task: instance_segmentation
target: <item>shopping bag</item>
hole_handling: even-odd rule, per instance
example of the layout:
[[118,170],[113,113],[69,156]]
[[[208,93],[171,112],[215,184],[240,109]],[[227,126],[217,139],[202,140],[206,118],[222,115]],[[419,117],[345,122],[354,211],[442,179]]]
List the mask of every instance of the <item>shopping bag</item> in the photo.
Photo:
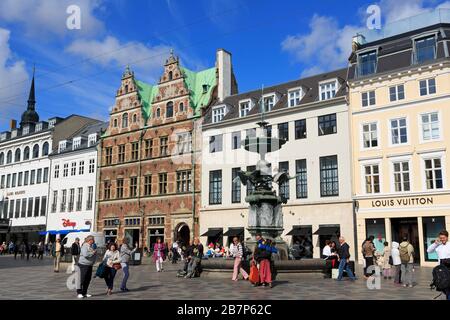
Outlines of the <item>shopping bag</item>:
[[339,274],[339,269],[332,269],[332,279],[337,279]]
[[103,261],[97,268],[96,273],[96,277],[102,278],[102,280],[105,276],[106,272],[105,264]]
[[254,283],[259,283],[259,271],[255,263],[253,262],[251,263],[249,279],[250,282],[256,284]]

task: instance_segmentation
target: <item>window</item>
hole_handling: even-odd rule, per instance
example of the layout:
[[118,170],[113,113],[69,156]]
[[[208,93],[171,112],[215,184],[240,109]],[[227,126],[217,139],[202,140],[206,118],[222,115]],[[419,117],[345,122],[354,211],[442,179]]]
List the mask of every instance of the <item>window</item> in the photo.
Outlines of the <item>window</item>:
[[173,102],[168,102],[166,106],[166,118],[172,118],[173,116]]
[[375,91],[368,91],[370,92],[366,92],[362,93],[362,107],[372,106],[376,104],[375,93]]
[[405,99],[404,86],[405,85],[398,85],[389,88],[390,100],[392,102]]
[[336,114],[328,114],[330,115],[319,116],[318,119],[319,136],[321,136],[331,134],[335,134],[337,131]]
[[177,172],[177,193],[181,193],[190,192],[191,190],[191,171],[189,170],[185,170],[187,171],[181,171]]
[[171,70],[168,74],[168,79],[169,81],[173,79],[173,73]]
[[223,135],[221,134],[222,135],[211,136],[209,141],[209,145],[210,153],[221,152],[223,148]]
[[377,123],[375,122],[373,123],[365,124],[362,126],[363,130],[363,147],[366,148],[373,148],[378,147],[378,140]]
[[35,184],[35,180],[36,172],[35,170],[31,170],[30,185],[34,185]]
[[150,175],[146,175],[144,179],[144,195],[146,196],[150,196],[152,192],[152,176]]
[[55,165],[54,170],[54,177],[55,179],[59,178],[59,171],[60,167],[59,165]]
[[79,188],[78,189],[77,194],[77,198],[76,209],[77,211],[81,211],[82,209],[83,190],[83,188],[81,187]]
[[127,128],[128,126],[128,113],[124,113],[122,116],[122,128]]
[[271,126],[267,126],[265,129],[265,131],[266,137],[271,138],[272,136],[272,126],[270,125]]
[[36,144],[33,146],[33,150],[32,157],[34,159],[39,157],[39,146],[40,145]]
[[296,160],[296,195],[297,199],[300,199],[307,198],[308,194],[307,189],[307,164],[306,159],[299,159],[301,160]]
[[71,165],[71,176],[75,176],[76,174],[76,168],[77,164],[76,162],[72,162]]
[[165,224],[165,218],[163,217],[150,217],[149,220],[149,225],[164,226]]
[[19,218],[20,216],[20,209],[21,201],[20,199],[16,199],[15,206],[15,218]]
[[67,141],[65,140],[61,141],[60,140],[58,147],[58,152],[61,152],[65,150],[66,149]]
[[161,114],[160,108],[157,108],[156,113],[156,117],[159,118],[160,118],[160,114]]
[[423,96],[424,96],[437,93],[436,92],[436,83],[434,78],[430,78],[432,79],[422,80],[419,82],[420,86],[420,95]]
[[65,163],[63,166],[63,177],[67,177],[68,175],[68,167],[69,167],[68,163]]
[[60,208],[60,212],[64,212],[66,211],[67,197],[67,190],[63,189],[65,190],[62,190],[62,194]]
[[118,121],[119,120],[115,119],[113,121],[113,127],[116,128],[118,127]]
[[137,115],[135,114],[133,114],[132,121],[133,119],[133,123],[137,123]]
[[295,121],[295,139],[304,139],[307,137],[306,120],[307,119],[303,119]]
[[375,51],[369,51],[371,52],[364,53],[359,55],[358,60],[358,75],[361,76],[365,76],[370,75],[375,73],[377,68],[377,52]]
[[124,182],[123,178],[119,178],[121,179],[117,179],[116,184],[117,182],[116,189],[116,198],[119,199],[123,198],[124,194],[123,193]]
[[[255,187],[249,180],[247,183],[246,194],[247,196],[251,194],[255,191]],[[256,170],[256,166],[247,166],[247,172],[252,172]]]
[[338,166],[337,160],[337,156],[327,156],[320,158],[320,187],[321,197],[334,196],[338,196],[339,194]]
[[168,155],[168,137],[161,137],[160,140],[160,156],[163,157]]
[[11,174],[8,174],[7,177],[6,188],[10,188],[11,184]]
[[38,217],[40,212],[40,198],[38,197],[37,196],[34,200],[34,217]]
[[46,141],[43,145],[42,150],[42,154],[43,156],[47,156],[49,153],[49,143],[47,142]]
[[256,128],[252,128],[250,129],[246,129],[246,138],[255,138],[256,136]]
[[406,118],[398,118],[400,119],[396,119],[390,120],[391,130],[391,142],[393,145],[404,144],[408,142],[407,133],[407,127]]
[[272,110],[274,106],[275,102],[275,95],[271,95],[269,96],[263,97],[263,108],[264,112],[268,112]]
[[112,147],[106,147],[105,150],[105,159],[106,165],[111,165],[112,163]]
[[118,161],[119,163],[123,163],[125,160],[125,145],[123,144],[118,146]]
[[5,188],[5,175],[2,175],[1,177],[0,188],[3,188],[1,189]]
[[232,168],[232,189],[231,193],[232,197],[231,202],[234,203],[240,203],[241,201],[241,182],[238,176],[239,171],[241,171],[241,168]]
[[429,37],[418,39],[414,41],[415,45],[415,63],[419,64],[432,60],[434,60],[436,55],[436,40],[435,36],[429,36]]
[[[15,201],[14,200],[10,200],[9,203],[9,218],[13,218],[14,216],[14,205]],[[30,199],[33,200],[33,198]]]
[[24,174],[24,180],[23,185],[26,186],[29,184],[29,171],[25,171]]
[[285,122],[287,123],[282,123],[278,124],[278,138],[284,140],[288,141],[289,139],[289,123]]
[[133,142],[131,145],[132,149],[131,156],[133,161],[135,161],[139,159],[139,142]]
[[365,184],[365,190],[367,194],[380,193],[380,177],[379,166],[378,164],[374,164],[372,165],[368,165],[364,166]]
[[12,163],[12,151],[8,151],[7,156],[6,164],[7,163],[8,164]]
[[5,161],[4,157],[4,153],[2,153],[4,152],[0,153],[0,165],[4,165],[4,159]]
[[251,108],[251,101],[249,100],[247,101],[241,102],[239,105],[239,113],[240,117],[246,117]]
[[33,198],[28,198],[27,213],[27,217],[32,217],[33,213]]
[[240,149],[241,145],[241,132],[239,131],[232,133],[232,148],[233,150]]
[[443,187],[443,179],[441,159],[439,158],[430,158],[432,159],[428,159],[424,160],[425,164],[426,186],[428,190],[438,189],[442,189]]
[[214,171],[210,171],[209,184],[209,203],[210,205],[214,205],[221,204],[222,202],[222,171],[220,170],[216,170]]
[[179,111],[180,113],[185,111],[184,106],[185,105],[181,102],[179,105]]
[[37,169],[36,183],[39,184],[42,182],[42,169]]
[[440,125],[439,116],[438,112],[433,112],[431,113],[422,114],[421,116],[422,126],[422,140],[425,141],[431,141],[440,139]]
[[288,94],[289,96],[288,100],[289,102],[289,107],[299,106],[301,100],[302,90],[300,89],[296,89],[298,90],[291,91],[290,90]]
[[395,192],[411,191],[410,190],[410,175],[409,162],[407,161],[402,161],[400,162],[394,162],[393,164],[394,180],[394,186]]
[[49,179],[48,180],[49,176],[49,169],[47,166],[45,169],[44,167],[43,174],[43,183],[47,183]]
[[26,212],[27,200],[25,197],[23,200],[22,198],[21,211],[21,218],[25,218],[26,216],[27,210]]
[[[281,197],[285,199],[289,199],[290,198],[289,181],[285,181],[279,185],[279,193]],[[288,173],[289,171],[289,161],[279,162],[279,173],[284,172]]]
[[42,196],[41,199],[41,205],[40,212],[40,216],[45,216],[46,214],[47,198],[47,196]]
[[95,172],[95,159],[90,159],[89,162],[89,172],[90,174]]
[[11,186],[12,188],[16,187],[16,185],[17,173],[13,173],[12,175],[12,179]]
[[153,150],[153,140],[150,139],[145,141],[145,156],[147,159],[152,158]]
[[58,191],[53,191],[53,196],[52,200],[51,213],[56,213],[57,205],[58,195]]
[[92,186],[88,186],[88,197],[86,206],[86,210],[92,210],[93,206],[94,192],[94,187]]
[[160,173],[159,176],[159,194],[166,194],[168,190],[167,189],[167,173]]
[[90,147],[94,145],[97,141],[97,134],[95,133],[88,135],[88,147]]
[[84,161],[80,161],[79,164],[79,175],[83,175],[84,173]]
[[321,83],[319,87],[320,93],[320,100],[326,100],[334,98],[336,94],[337,90],[337,81],[333,81],[329,82]]
[[18,147],[15,152],[14,162],[20,162],[21,160],[21,151]]
[[111,197],[111,184],[109,180],[105,180],[104,183],[104,200],[109,200]]
[[71,212],[72,212],[74,208],[75,196],[75,189],[73,188],[72,187],[69,191],[69,202],[68,211]]
[[135,197],[137,196],[137,177],[130,177],[130,183],[129,196],[134,198]]
[[73,141],[72,150],[74,150],[78,149],[81,145],[81,137],[76,137],[78,138],[74,138]]
[[191,152],[192,148],[192,140],[191,133],[189,132],[184,132],[186,133],[181,133],[177,135],[177,149],[179,154],[182,154]]
[[224,117],[225,116],[226,108],[225,106],[220,106],[218,107],[214,107],[212,110],[212,121],[213,123],[217,123],[221,121]]

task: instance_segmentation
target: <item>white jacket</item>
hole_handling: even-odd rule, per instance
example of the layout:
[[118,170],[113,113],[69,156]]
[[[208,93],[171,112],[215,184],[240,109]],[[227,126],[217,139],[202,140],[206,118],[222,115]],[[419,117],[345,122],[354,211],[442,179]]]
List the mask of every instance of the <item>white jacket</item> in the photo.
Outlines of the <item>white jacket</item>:
[[392,241],[392,247],[391,254],[394,266],[398,266],[401,265],[401,262],[399,248],[399,243],[394,241],[393,243]]

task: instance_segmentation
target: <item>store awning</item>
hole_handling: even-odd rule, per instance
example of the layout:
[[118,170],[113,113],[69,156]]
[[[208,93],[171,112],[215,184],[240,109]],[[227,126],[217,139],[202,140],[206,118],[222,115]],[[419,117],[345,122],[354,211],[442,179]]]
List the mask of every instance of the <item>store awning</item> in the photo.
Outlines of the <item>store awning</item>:
[[244,233],[244,228],[242,227],[238,227],[240,228],[228,228],[227,232],[224,233],[224,236],[237,237],[239,237],[243,235]]
[[51,235],[57,235],[55,234],[65,235],[69,233],[76,232],[87,232],[90,230],[88,229],[85,229],[81,230],[54,230],[42,231],[38,233],[41,235],[46,235],[48,232]]
[[311,227],[299,226],[293,226],[293,229],[288,233],[285,235],[296,236],[302,236],[311,235],[312,231]]
[[202,236],[211,237],[215,237],[219,236],[223,234],[223,228],[209,228],[208,231],[201,235]]
[[322,226],[315,232],[313,233],[316,235],[337,235],[339,231],[339,227],[326,226]]

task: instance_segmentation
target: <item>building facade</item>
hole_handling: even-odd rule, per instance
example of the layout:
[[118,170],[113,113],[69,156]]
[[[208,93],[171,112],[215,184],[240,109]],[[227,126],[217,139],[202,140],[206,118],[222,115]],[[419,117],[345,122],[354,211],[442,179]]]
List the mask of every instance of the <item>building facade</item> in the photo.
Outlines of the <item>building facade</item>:
[[48,198],[49,204],[46,227],[46,233],[52,236],[58,234],[62,236],[70,232],[83,231],[94,231],[96,221],[95,217],[97,186],[97,157],[98,159],[97,149],[101,135],[107,127],[108,123],[98,121],[83,128],[70,137],[59,141],[58,147],[50,156],[50,177],[49,194]]
[[167,242],[178,240],[186,243],[199,232],[198,222],[200,202],[200,189],[201,167],[199,157],[201,153],[201,128],[199,120],[205,108],[237,90],[231,66],[231,55],[224,50],[217,50],[216,67],[196,72],[181,66],[178,58],[172,53],[165,63],[163,73],[158,84],[151,85],[136,79],[133,72],[128,69],[123,73],[121,84],[116,96],[116,102],[112,109],[108,128],[101,141],[98,205],[98,230],[104,232],[107,239],[113,241],[127,237],[131,243],[150,248],[158,237]]
[[[386,26],[384,30],[397,32],[391,34],[385,33],[383,37],[370,33],[357,35],[354,39],[349,71],[349,98],[352,134],[353,194],[356,201],[357,232],[358,244],[372,234],[375,238],[375,247],[382,251],[384,241],[400,241],[404,235],[408,236],[416,251],[415,260],[424,266],[434,266],[437,260],[436,254],[427,254],[426,249],[435,239],[439,231],[450,228],[450,191],[448,169],[450,164],[448,155],[450,134],[446,124],[450,118],[450,59],[449,51],[450,21],[443,20],[448,14],[441,15],[439,10]],[[417,26],[413,30],[408,26]]]
[[353,204],[351,194],[350,140],[349,135],[346,77],[347,70],[343,69],[266,88],[230,96],[223,101],[210,107],[204,118],[202,156],[202,202],[200,218],[200,231],[202,243],[218,242],[228,246],[235,235],[244,240],[251,237],[247,230],[248,218],[248,205],[245,201],[245,197],[251,190],[251,186],[244,187],[236,177],[239,170],[252,171],[259,158],[259,154],[245,151],[241,144],[247,136],[261,135],[257,123],[263,119],[269,123],[268,135],[287,140],[286,144],[279,151],[267,154],[265,159],[272,164],[273,174],[286,170],[293,179],[279,188],[278,193],[288,201],[283,207],[284,219],[284,231],[281,237],[296,251],[297,258],[320,258],[326,240],[337,241],[340,235],[345,236],[351,247],[353,258],[355,248],[354,241]]

